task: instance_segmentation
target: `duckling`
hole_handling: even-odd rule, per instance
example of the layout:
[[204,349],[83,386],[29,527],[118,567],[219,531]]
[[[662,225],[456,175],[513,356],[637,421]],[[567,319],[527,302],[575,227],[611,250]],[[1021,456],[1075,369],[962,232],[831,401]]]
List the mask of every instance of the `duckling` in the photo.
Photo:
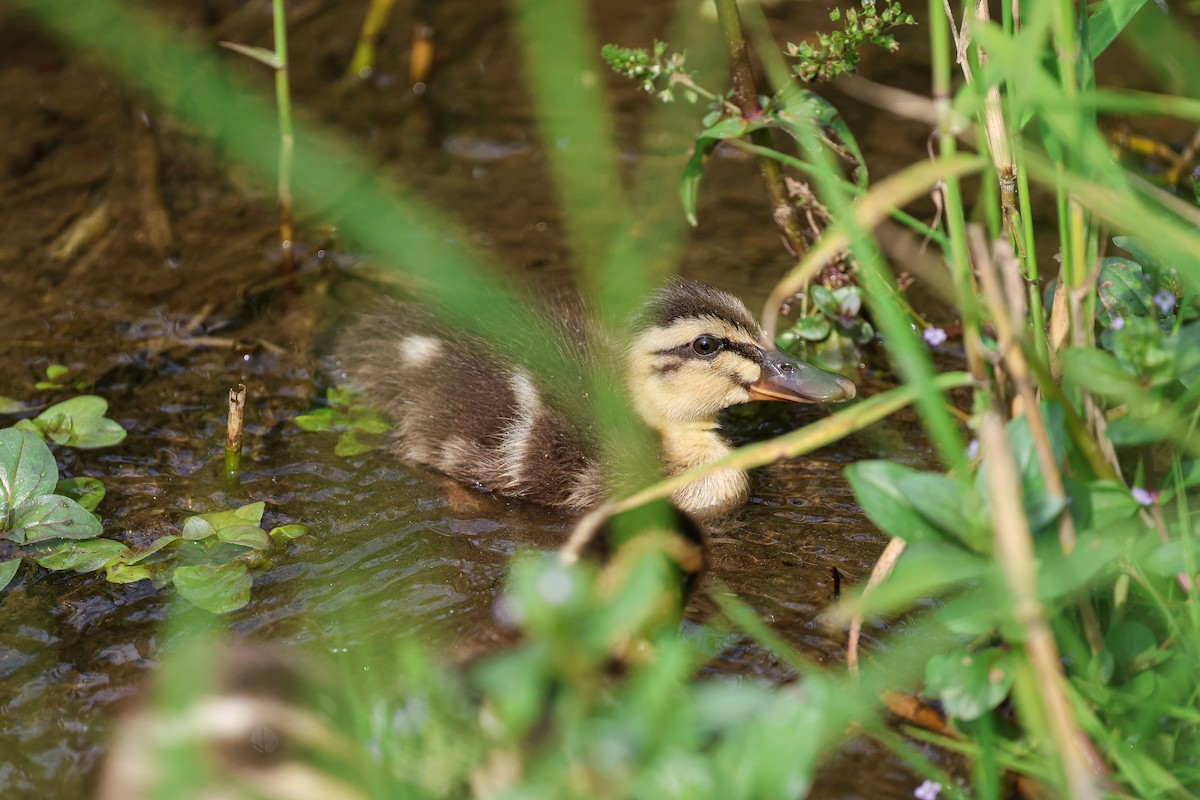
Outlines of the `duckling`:
[[[451,331],[415,304],[403,304],[393,313],[365,318],[343,334],[337,352],[348,378],[397,423],[396,454],[406,461],[431,467],[456,480],[485,490],[575,512],[587,511],[605,500],[606,478],[595,431],[574,421],[586,416],[571,412],[587,402],[583,377],[543,381],[502,353],[499,345]],[[672,475],[718,460],[733,449],[720,433],[717,416],[725,408],[756,399],[806,403],[847,401],[855,396],[855,385],[844,377],[818,369],[778,350],[742,302],[730,293],[698,282],[676,279],[649,298],[623,344],[625,383],[634,411],[658,435],[666,468]],[[681,511],[702,518],[724,515],[744,503],[750,490],[744,470],[724,469],[690,484],[671,498]],[[560,347],[574,359],[588,359],[593,345],[571,314],[559,321]]]

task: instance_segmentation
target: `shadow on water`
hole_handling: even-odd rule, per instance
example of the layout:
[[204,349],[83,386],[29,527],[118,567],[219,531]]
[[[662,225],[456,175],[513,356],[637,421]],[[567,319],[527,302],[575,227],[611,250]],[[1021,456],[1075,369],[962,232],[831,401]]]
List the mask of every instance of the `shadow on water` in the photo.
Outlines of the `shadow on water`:
[[[162,118],[146,140],[147,108],[84,60],[65,55],[11,13],[0,9],[0,141],[4,141],[0,205],[8,224],[0,238],[0,308],[6,339],[0,355],[0,393],[41,404],[66,397],[33,390],[49,363],[67,364],[105,399],[130,436],[121,446],[100,451],[57,451],[66,474],[102,477],[109,494],[101,506],[106,534],[141,547],[178,527],[186,516],[261,499],[267,503],[266,525],[309,522],[313,533],[291,542],[256,579],[250,605],[230,617],[234,634],[260,641],[302,642],[333,653],[362,639],[415,630],[453,652],[476,652],[507,640],[491,609],[509,557],[520,548],[552,549],[562,541],[570,521],[536,508],[467,491],[373,453],[348,459],[334,455],[332,437],[300,432],[292,418],[316,405],[336,376],[326,360],[332,333],[352,312],[354,299],[372,291],[335,274],[358,263],[317,220],[304,220],[302,289],[288,312],[270,301],[277,261],[272,202],[206,152],[197,133]],[[539,286],[565,283],[571,266],[504,5],[457,1],[426,8],[440,48],[435,76],[419,109],[404,84],[406,43],[385,42],[381,72],[365,87],[336,99],[332,86],[357,34],[358,14],[332,13],[332,3],[306,3],[291,35],[295,94],[362,142],[382,168],[455,216],[476,245],[494,250],[519,274]],[[146,582],[114,586],[95,576],[65,577],[26,566],[0,602],[0,784],[13,796],[75,796],[98,753],[113,705],[133,694],[157,661],[166,597]],[[844,653],[843,635],[820,624],[838,578],[846,587],[863,581],[884,543],[859,510],[840,472],[847,462],[881,456],[919,463],[928,456],[910,419],[759,473],[750,505],[712,541],[713,576],[743,596],[787,641],[818,662],[836,662]],[[754,163],[721,151],[706,181],[700,218],[682,259],[683,273],[741,292],[752,308],[790,263],[774,233]],[[161,2],[160,8],[204,37],[266,44],[271,19],[232,2],[203,5]],[[241,381],[250,391],[243,485],[230,495],[219,480],[226,391]],[[623,3],[595,16],[599,40],[645,45],[665,27],[670,4]],[[785,682],[795,675],[748,638],[725,634],[707,671]],[[739,443],[815,421],[819,409],[737,409],[727,427]],[[894,124],[884,131],[864,117],[860,139],[870,161],[877,135],[884,175],[924,147],[925,131]],[[145,233],[145,162],[156,158],[163,200],[174,230],[170,252],[157,253]],[[915,782],[898,764],[877,769],[877,788],[844,787],[844,769],[826,779],[828,797],[906,795]],[[615,79],[612,94],[627,161],[640,157],[629,142],[649,101]],[[826,12],[804,3],[773,10],[785,39],[799,40]],[[108,220],[67,254],[61,237],[99,208]],[[715,615],[715,604],[701,592],[687,611],[691,630]],[[838,762],[879,761],[870,743],[858,742]],[[414,22],[398,11],[397,31]]]

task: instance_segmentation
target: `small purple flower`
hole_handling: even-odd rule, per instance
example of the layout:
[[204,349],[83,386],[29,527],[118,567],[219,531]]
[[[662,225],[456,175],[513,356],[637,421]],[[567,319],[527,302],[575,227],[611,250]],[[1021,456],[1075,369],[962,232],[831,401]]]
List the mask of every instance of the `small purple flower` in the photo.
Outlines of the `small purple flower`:
[[924,340],[931,346],[935,347],[944,343],[948,338],[945,330],[939,327],[932,327],[924,330],[923,335]]
[[969,443],[965,451],[965,455],[970,460],[974,460],[979,456],[980,446],[978,439],[972,439]]
[[1158,500],[1160,496],[1160,492],[1153,492],[1141,487],[1134,487],[1131,491],[1131,496],[1138,504],[1148,507],[1154,505]]
[[934,781],[926,780],[912,793],[917,800],[937,800],[942,789],[942,785]]
[[1175,309],[1177,301],[1175,295],[1167,289],[1161,289],[1153,296],[1153,301],[1158,308],[1161,314],[1166,315],[1170,313]]
[[1118,315],[1112,315],[1109,326],[1111,330],[1122,330],[1125,324],[1124,318]]

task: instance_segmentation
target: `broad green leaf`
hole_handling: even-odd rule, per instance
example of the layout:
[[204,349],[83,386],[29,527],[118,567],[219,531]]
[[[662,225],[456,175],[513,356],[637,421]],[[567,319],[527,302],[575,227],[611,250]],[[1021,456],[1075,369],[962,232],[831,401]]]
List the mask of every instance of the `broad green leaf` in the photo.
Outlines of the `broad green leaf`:
[[191,516],[185,522],[182,531],[182,538],[192,541],[197,541],[217,536],[217,531],[215,526],[206,519],[201,516]]
[[[1087,25],[1088,35],[1088,48],[1092,59],[1097,59],[1125,28],[1137,13],[1145,4],[1147,0],[1108,0],[1096,6],[1096,10],[1089,16]],[[1118,237],[1113,240],[1119,246],[1132,252],[1128,246],[1120,243],[1119,239],[1128,237]]]
[[947,601],[943,608],[938,612],[938,617],[950,632],[962,636],[978,637],[989,634],[999,628],[1005,622],[1008,611],[1003,604],[998,604],[990,593],[979,591],[971,591]]
[[340,457],[350,457],[368,452],[377,448],[378,444],[365,441],[359,438],[354,430],[350,430],[340,435],[335,448],[335,454]]
[[127,564],[118,560],[105,565],[106,579],[109,583],[122,584],[133,583],[142,580],[152,579],[153,575],[151,568],[140,564]]
[[218,539],[223,542],[240,545],[257,550],[269,550],[271,546],[271,540],[266,532],[256,525],[227,525],[217,530]]
[[351,429],[357,431],[370,434],[381,434],[386,433],[393,429],[393,425],[386,418],[379,414],[372,412],[365,412],[356,416],[351,420],[350,425]]
[[780,346],[785,348],[797,340],[812,341],[822,341],[829,337],[832,327],[831,321],[825,316],[820,313],[798,319],[787,331],[778,336]]
[[73,499],[88,511],[94,511],[98,505],[103,499],[106,493],[103,483],[98,479],[91,477],[78,477],[59,480],[56,486],[55,493]]
[[832,319],[838,319],[841,315],[841,303],[830,290],[821,285],[814,285],[811,290],[811,296],[816,306],[820,309],[823,314]]
[[697,226],[696,209],[699,185],[705,169],[705,159],[722,140],[739,138],[752,130],[750,124],[742,117],[723,117],[701,132],[697,139],[692,153],[681,175],[679,187],[681,200],[689,223],[693,226]]
[[45,552],[32,557],[38,564],[48,569],[87,572],[102,569],[111,561],[131,553],[127,546],[114,540],[99,538],[90,540],[65,542],[54,545]]
[[1082,529],[1103,529],[1114,523],[1131,518],[1137,513],[1139,506],[1124,486],[1119,481],[1093,481],[1084,483],[1068,479],[1064,483],[1070,502],[1071,513],[1078,527]]
[[220,534],[220,530],[225,527],[246,525],[259,526],[265,507],[264,502],[260,501],[227,511],[213,512],[189,517],[184,523],[183,535],[185,539],[197,540]]
[[1105,635],[1105,643],[1113,655],[1118,675],[1127,680],[1137,668],[1139,662],[1153,653],[1158,647],[1158,642],[1154,633],[1145,625],[1140,622],[1125,619],[1113,626]]
[[926,690],[941,700],[947,713],[959,720],[967,721],[976,719],[997,706],[1006,698],[1013,684],[1013,674],[1009,664],[1010,656],[1003,649],[992,647],[973,654],[961,651],[933,656],[926,665]]
[[965,507],[957,481],[945,475],[929,472],[916,472],[897,477],[897,491],[910,502],[917,513],[935,526],[944,539],[951,540],[966,539],[976,544],[979,537],[978,526],[964,514]]
[[947,539],[946,535],[916,509],[913,501],[902,489],[903,480],[918,474],[916,470],[896,463],[876,460],[856,463],[846,469],[845,474],[859,503],[864,511],[879,528],[888,534],[911,542],[925,538]]
[[131,553],[124,561],[126,565],[136,565],[174,543],[178,541],[183,541],[182,536],[169,535],[156,538],[146,550]]
[[100,535],[102,531],[101,523],[93,514],[71,499],[56,495],[49,495],[31,499],[17,508],[13,516],[13,530],[21,529],[24,542],[33,543],[50,539],[89,539]]
[[1096,348],[1069,348],[1062,353],[1064,361],[1066,375],[1075,385],[1110,399],[1121,401],[1140,392],[1141,388],[1135,376],[1124,370],[1112,355]]
[[42,412],[34,421],[49,438],[57,443],[86,449],[108,446],[119,443],[127,435],[119,423],[105,417],[108,405],[104,399],[94,395],[82,395],[54,405]]
[[343,424],[339,418],[343,415],[331,408],[322,408],[303,414],[297,415],[294,419],[295,423],[303,430],[313,432],[328,432],[334,430],[337,424]]
[[1172,420],[1166,416],[1154,418],[1143,418],[1131,416],[1124,416],[1113,421],[1108,425],[1107,434],[1112,444],[1119,447],[1152,444],[1169,438],[1171,434],[1171,426]]
[[14,523],[13,517],[15,509],[33,498],[52,493],[58,478],[57,463],[47,445],[35,435],[27,431],[9,428],[0,430],[0,532],[10,529]]
[[6,588],[15,576],[22,559],[18,558],[0,562],[0,591]]
[[204,565],[180,566],[176,568],[172,577],[172,582],[181,596],[197,607],[216,614],[225,613],[241,608],[249,602],[252,579],[244,565],[235,563],[221,566]]
[[299,537],[308,533],[308,525],[293,523],[275,527],[269,531],[269,536],[276,541],[288,541]]
[[58,381],[68,375],[71,369],[68,366],[60,364],[51,364],[46,368],[45,373],[48,380],[53,381]]
[[1151,310],[1146,299],[1150,292],[1148,282],[1141,265],[1134,261],[1118,257],[1109,257],[1102,260],[1100,272],[1097,281],[1097,295],[1109,318],[1100,320],[1106,325],[1114,316],[1126,319],[1149,316]]
[[1109,567],[1113,568],[1125,549],[1121,542],[1092,534],[1085,533],[1078,538],[1070,554],[1064,555],[1056,538],[1047,541],[1040,555],[1040,566],[1037,583],[1038,593],[1041,599],[1048,601],[1068,596],[1086,585]]

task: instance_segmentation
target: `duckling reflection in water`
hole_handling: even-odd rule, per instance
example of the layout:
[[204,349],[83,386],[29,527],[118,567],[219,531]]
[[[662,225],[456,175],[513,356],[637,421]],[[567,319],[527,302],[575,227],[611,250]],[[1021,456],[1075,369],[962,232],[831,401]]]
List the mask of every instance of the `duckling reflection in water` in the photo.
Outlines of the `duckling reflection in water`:
[[[351,380],[398,423],[396,452],[403,460],[435,468],[458,481],[502,494],[579,513],[594,507],[605,498],[605,475],[595,434],[574,422],[563,406],[580,399],[563,397],[566,391],[585,397],[582,380],[574,387],[545,385],[493,343],[451,332],[411,303],[395,315],[366,318],[344,334],[338,356]],[[855,385],[846,378],[818,369],[776,349],[744,304],[732,294],[697,282],[676,280],[649,298],[624,344],[625,380],[631,404],[643,421],[658,434],[666,467],[672,475],[718,460],[733,449],[718,431],[717,415],[727,407],[757,399],[807,403],[839,402],[855,397]],[[744,471],[726,468],[690,484],[672,497],[680,510],[703,519],[723,515],[746,502],[750,484]],[[561,321],[561,349],[586,360],[590,345],[574,320]]]

